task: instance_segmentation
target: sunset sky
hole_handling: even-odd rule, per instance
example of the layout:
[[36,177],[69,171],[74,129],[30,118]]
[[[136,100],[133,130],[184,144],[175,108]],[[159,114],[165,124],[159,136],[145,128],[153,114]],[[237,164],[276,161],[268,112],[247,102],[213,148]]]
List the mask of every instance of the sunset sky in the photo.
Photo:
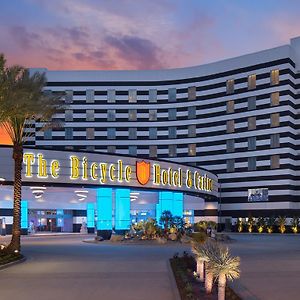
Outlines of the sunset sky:
[[[21,64],[27,67],[45,67],[49,69],[155,69],[181,67],[201,64],[269,48],[288,43],[290,38],[300,35],[300,1],[292,0],[191,0],[53,0],[5,0],[1,2],[0,19],[0,52],[4,53],[8,60],[8,64]],[[4,139],[0,132],[0,141]]]

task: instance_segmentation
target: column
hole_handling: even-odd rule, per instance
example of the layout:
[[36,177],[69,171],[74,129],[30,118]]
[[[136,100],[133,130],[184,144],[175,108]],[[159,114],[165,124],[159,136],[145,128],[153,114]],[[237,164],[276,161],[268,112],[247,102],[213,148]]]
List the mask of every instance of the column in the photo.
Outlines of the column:
[[130,189],[116,189],[115,206],[115,230],[122,230],[122,231],[131,229],[130,228]]
[[112,188],[98,188],[97,191],[97,235],[101,236],[105,239],[109,239],[112,231]]
[[64,223],[64,213],[63,209],[59,209],[57,210],[56,211],[56,227],[57,232],[61,232],[63,231]]
[[95,214],[94,203],[87,203],[87,229],[88,233],[94,233],[95,231]]
[[28,233],[28,201],[24,200],[21,200],[21,234],[23,235],[27,235]]

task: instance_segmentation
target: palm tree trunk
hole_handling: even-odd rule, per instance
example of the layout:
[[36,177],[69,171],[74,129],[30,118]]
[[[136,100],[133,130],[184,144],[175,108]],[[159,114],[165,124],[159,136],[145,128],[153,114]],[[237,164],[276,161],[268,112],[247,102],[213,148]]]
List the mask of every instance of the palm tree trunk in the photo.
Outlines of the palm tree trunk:
[[213,274],[210,272],[206,270],[205,273],[205,286],[206,294],[210,294],[212,293],[213,279]]
[[203,259],[197,258],[197,273],[199,276],[200,281],[203,282],[204,282],[204,263]]
[[225,294],[226,282],[226,278],[225,274],[221,274],[219,275],[218,286],[218,300],[225,300]]
[[12,237],[11,241],[7,248],[8,253],[13,253],[20,252],[21,248],[20,240],[21,230],[20,226],[21,212],[21,201],[22,183],[22,179],[21,174],[22,170],[23,152],[23,146],[14,144],[13,151],[13,158],[15,162],[14,175],[14,193],[13,214],[13,218]]

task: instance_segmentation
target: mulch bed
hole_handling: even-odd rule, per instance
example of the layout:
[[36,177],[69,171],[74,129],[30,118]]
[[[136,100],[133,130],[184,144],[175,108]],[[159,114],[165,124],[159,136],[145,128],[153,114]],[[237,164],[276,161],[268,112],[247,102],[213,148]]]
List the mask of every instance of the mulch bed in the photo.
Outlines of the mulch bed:
[[23,258],[23,255],[19,254],[1,254],[1,251],[0,253],[0,266],[5,265],[12,262],[17,261]]
[[[193,256],[191,256],[184,252],[182,257],[175,255],[170,261],[171,266],[174,274],[177,286],[182,300],[218,300],[217,289],[217,284],[214,284],[212,294],[206,295],[204,283],[201,282],[193,275],[196,270],[196,262]],[[226,287],[226,300],[242,300],[230,287]]]

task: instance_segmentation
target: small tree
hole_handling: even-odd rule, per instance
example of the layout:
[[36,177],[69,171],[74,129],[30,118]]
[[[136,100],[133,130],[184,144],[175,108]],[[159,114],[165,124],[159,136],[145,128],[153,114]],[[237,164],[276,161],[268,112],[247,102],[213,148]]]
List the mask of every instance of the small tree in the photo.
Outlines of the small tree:
[[237,226],[238,232],[242,232],[243,230],[243,224],[244,226],[242,219],[243,218],[239,218],[237,224]]
[[299,222],[299,218],[298,216],[294,216],[291,221],[291,228],[293,232],[293,233],[297,233],[298,232]]
[[251,215],[248,219],[247,225],[248,227],[248,232],[251,233],[252,233],[254,225],[255,225],[255,220]]
[[228,247],[225,247],[218,245],[218,247],[215,247],[211,257],[210,258],[210,262],[209,267],[214,276],[218,279],[218,300],[225,300],[225,295],[226,281],[235,279],[239,278],[240,272],[239,266],[240,266],[240,257],[232,257],[229,252]]
[[272,233],[274,231],[274,227],[276,223],[276,218],[272,216],[268,218],[267,217],[266,222],[267,232],[270,233]]
[[159,223],[162,224],[163,227],[165,232],[169,231],[168,230],[171,226],[173,222],[173,216],[171,212],[166,210],[167,211],[163,211],[161,216],[159,220]]
[[278,227],[280,232],[281,233],[283,234],[286,230],[286,217],[284,216],[279,216],[277,220]]
[[257,221],[257,229],[259,233],[262,233],[264,231],[265,225],[266,223],[264,218],[263,217],[259,217]]
[[22,186],[22,180],[21,176],[23,157],[23,146],[28,137],[36,133],[29,130],[24,131],[26,127],[33,127],[36,121],[40,122],[41,126],[34,131],[41,130],[50,124],[53,115],[60,111],[62,107],[60,99],[61,95],[47,95],[42,91],[46,84],[46,78],[44,74],[36,73],[31,76],[28,70],[20,66],[6,67],[6,61],[3,54],[0,54],[0,122],[9,136],[13,144],[13,158],[15,163],[14,170],[14,190],[13,213],[13,217],[12,238],[10,243],[4,252],[13,253],[20,252],[21,247],[20,242],[20,236],[21,232],[20,227],[21,198]]

